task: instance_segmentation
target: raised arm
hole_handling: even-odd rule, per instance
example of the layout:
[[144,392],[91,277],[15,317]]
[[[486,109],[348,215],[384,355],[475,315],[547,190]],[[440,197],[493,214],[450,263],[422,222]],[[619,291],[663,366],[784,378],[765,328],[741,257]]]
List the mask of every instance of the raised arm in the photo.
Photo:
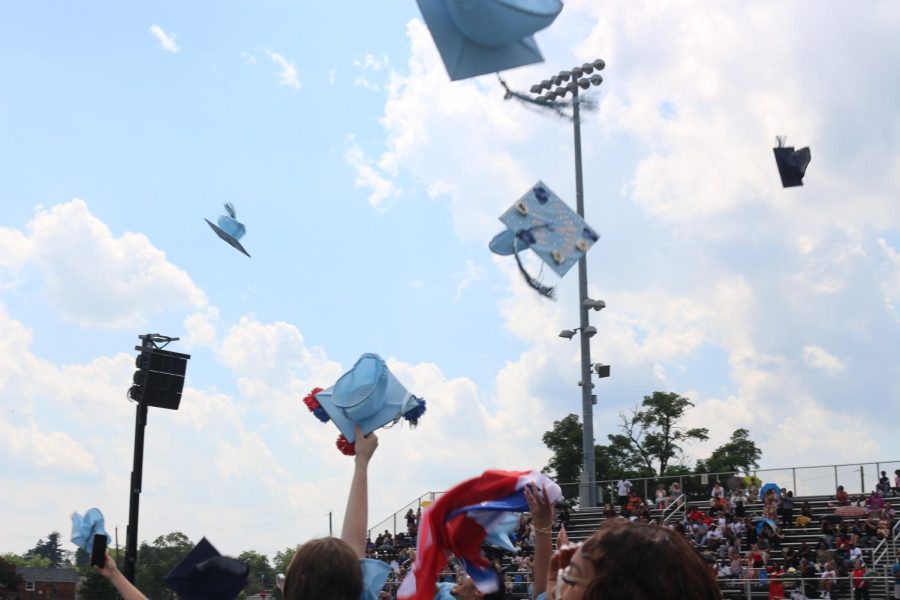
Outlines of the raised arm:
[[356,449],[354,474],[352,480],[342,529],[341,538],[351,546],[359,558],[366,558],[366,533],[368,514],[367,474],[368,464],[378,445],[378,438],[373,432],[365,438],[357,425],[356,430],[355,451]]
[[535,597],[546,591],[548,572],[552,551],[552,526],[554,515],[554,508],[547,495],[547,491],[529,485],[525,489],[525,496],[528,503],[531,515],[535,541],[534,546],[533,576]]
[[114,560],[107,553],[105,564],[102,568],[95,565],[94,569],[110,581],[124,600],[147,600],[146,596],[141,592],[130,582],[125,577],[118,569]]

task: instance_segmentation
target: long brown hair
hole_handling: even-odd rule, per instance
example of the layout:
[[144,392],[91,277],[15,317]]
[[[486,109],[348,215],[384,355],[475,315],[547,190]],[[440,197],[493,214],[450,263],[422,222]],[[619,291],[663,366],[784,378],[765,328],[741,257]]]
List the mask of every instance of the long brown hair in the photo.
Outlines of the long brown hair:
[[351,547],[345,542],[337,538],[328,537],[309,541],[298,547],[285,575],[283,594],[284,600],[358,600],[363,588],[362,574],[359,560]]
[[597,600],[601,598],[627,598],[631,600],[720,600],[721,594],[710,568],[682,535],[667,527],[617,519],[605,522],[582,546],[582,555],[593,565],[594,575],[584,593],[585,600]]

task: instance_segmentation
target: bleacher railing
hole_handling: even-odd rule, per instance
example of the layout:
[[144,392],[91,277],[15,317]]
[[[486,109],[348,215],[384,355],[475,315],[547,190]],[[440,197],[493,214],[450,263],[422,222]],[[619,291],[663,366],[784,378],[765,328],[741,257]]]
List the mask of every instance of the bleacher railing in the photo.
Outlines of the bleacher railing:
[[[885,471],[892,482],[895,469],[900,469],[900,459],[874,462],[764,469],[758,469],[749,473],[733,472],[699,473],[641,478],[629,478],[635,490],[643,497],[652,499],[658,486],[662,485],[668,490],[672,483],[678,482],[688,499],[708,498],[711,486],[717,479],[726,486],[736,478],[742,479],[753,475],[763,483],[774,483],[793,492],[795,496],[810,496],[833,495],[838,485],[842,485],[850,495],[869,494],[875,489],[881,471]],[[596,482],[599,492],[600,504],[616,501],[616,480],[601,480]]]
[[[834,495],[837,485],[843,485],[849,494],[867,494],[874,490],[881,471],[885,471],[890,479],[896,469],[900,469],[900,459],[874,462],[764,469],[758,469],[749,473],[726,472],[712,473],[701,473],[643,478],[629,478],[637,491],[645,498],[653,498],[658,485],[663,485],[667,491],[672,483],[679,482],[686,500],[708,498],[711,486],[717,479],[727,487],[733,477],[755,476],[763,483],[773,483],[793,491],[794,496],[817,496]],[[395,536],[398,531],[406,531],[405,515],[410,508],[415,512],[427,500],[432,502],[444,492],[429,492],[417,498],[396,512],[370,527],[368,531],[371,536],[387,530]],[[598,488],[599,505],[616,500],[615,480],[601,480],[594,482]],[[580,482],[557,482],[564,490],[571,486],[579,486]]]
[[[772,583],[772,578],[758,578],[719,578],[718,582],[725,598],[734,597],[727,592],[735,592],[749,600],[753,597],[753,593],[768,589]],[[788,598],[792,597],[790,592],[808,587],[813,588],[818,595],[823,580],[819,577],[811,578],[804,578],[791,575],[780,575],[777,580],[784,588]],[[894,579],[892,575],[870,575],[864,578],[871,590],[876,589],[889,593]],[[834,579],[831,594],[831,598],[847,598],[846,591],[853,589],[854,582],[851,576]],[[802,596],[806,598],[814,598],[815,596]],[[888,597],[879,595],[876,597]]]

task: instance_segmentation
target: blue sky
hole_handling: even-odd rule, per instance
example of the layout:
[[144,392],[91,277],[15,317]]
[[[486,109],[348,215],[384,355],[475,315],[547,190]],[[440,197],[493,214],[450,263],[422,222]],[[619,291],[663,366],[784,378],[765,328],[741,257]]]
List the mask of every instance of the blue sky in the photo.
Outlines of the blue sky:
[[[312,386],[328,386],[365,351],[383,354],[401,381],[431,404],[420,428],[385,431],[373,468],[372,521],[429,490],[442,489],[485,468],[540,468],[548,458],[539,437],[554,421],[580,409],[577,345],[555,335],[577,324],[577,273],[560,280],[558,302],[539,299],[521,280],[512,261],[489,254],[486,243],[502,226],[496,218],[539,178],[574,206],[571,125],[507,101],[493,75],[451,84],[412,1],[383,3],[162,3],[141,7],[116,3],[7,5],[0,8],[0,465],[2,514],[17,516],[0,530],[0,551],[23,551],[52,529],[67,530],[69,512],[99,506],[124,533],[134,409],[125,399],[138,334],[150,331],[183,337],[173,349],[192,353],[183,407],[175,413],[152,411],[148,428],[141,538],[179,529],[196,539],[205,534],[225,551],[273,551],[325,532],[329,509],[340,520],[351,464],[332,447],[336,432],[309,416],[299,401]],[[602,56],[609,66],[583,125],[586,220],[603,236],[589,254],[590,296],[606,300],[608,309],[594,314],[593,358],[613,365],[613,377],[598,383],[597,439],[614,430],[618,414],[657,389],[682,393],[697,403],[688,420],[711,428],[711,441],[688,450],[702,458],[738,427],[749,428],[769,467],[900,458],[893,424],[900,420],[897,347],[900,331],[900,81],[899,9],[891,2],[871,2],[864,11],[808,3],[726,2],[698,11],[695,3],[569,1],[554,25],[537,36],[546,63],[503,73],[513,87],[522,90],[562,69]],[[770,149],[779,133],[813,150],[805,187],[782,190]],[[202,220],[219,215],[229,201],[247,227],[248,259],[217,239]]]

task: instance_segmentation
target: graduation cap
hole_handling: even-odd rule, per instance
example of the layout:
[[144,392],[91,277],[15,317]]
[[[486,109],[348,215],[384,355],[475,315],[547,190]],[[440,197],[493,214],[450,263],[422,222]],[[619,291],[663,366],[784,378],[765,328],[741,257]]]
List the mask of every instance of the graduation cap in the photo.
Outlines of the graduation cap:
[[495,253],[501,255],[514,255],[520,271],[528,284],[544,296],[553,297],[554,289],[543,285],[526,272],[519,256],[519,252],[529,248],[537,254],[545,264],[561,277],[567,273],[599,238],[598,234],[576,213],[557,196],[540,180],[499,218],[508,228],[494,237],[488,247]]
[[165,578],[166,584],[183,600],[234,600],[247,584],[249,569],[247,565],[233,558],[221,556],[208,540],[204,537],[172,570]]
[[777,147],[773,148],[774,153],[780,176],[784,187],[788,187],[803,186],[802,180],[805,174],[806,169],[811,160],[811,155],[809,147],[805,147],[795,151],[794,146],[785,146],[786,137],[781,136],[777,136]]
[[97,508],[91,508],[83,515],[75,511],[71,516],[72,526],[71,542],[90,553],[93,549],[93,540],[95,535],[105,535],[108,543],[112,540],[105,529],[105,525],[104,518],[101,511]]
[[380,356],[371,352],[361,356],[350,371],[346,373],[329,389],[316,388],[303,399],[307,407],[320,421],[327,423],[331,419],[341,432],[337,445],[344,454],[351,455],[355,453],[355,428],[357,424],[365,435],[385,426],[394,424],[404,417],[414,427],[426,409],[426,401],[413,395],[396,379]]
[[563,7],[561,0],[416,0],[451,79],[458,80],[544,61],[533,37],[534,33],[549,26],[555,19]]
[[249,254],[240,243],[239,241],[246,232],[245,226],[235,218],[236,214],[232,204],[227,203],[223,206],[228,214],[219,216],[217,220],[218,225],[214,224],[207,219],[205,220],[218,236],[235,248],[249,257]]

